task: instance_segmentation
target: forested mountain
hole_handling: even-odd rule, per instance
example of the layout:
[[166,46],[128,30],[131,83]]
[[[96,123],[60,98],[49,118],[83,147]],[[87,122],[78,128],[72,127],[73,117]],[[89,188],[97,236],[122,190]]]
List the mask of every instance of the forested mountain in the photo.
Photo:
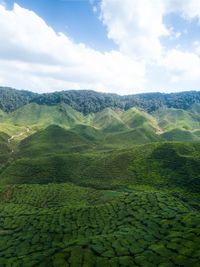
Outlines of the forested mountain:
[[6,87],[0,87],[0,109],[7,112],[12,111],[26,104],[31,102],[36,103],[42,105],[56,105],[62,103],[69,104],[72,108],[85,114],[98,112],[108,107],[114,108],[118,108],[122,109],[127,110],[132,107],[136,107],[144,110],[148,112],[152,112],[160,108],[165,107],[172,108],[188,110],[195,103],[200,103],[200,92],[195,91],[176,93],[164,94],[166,93],[148,93],[132,95],[121,96],[116,94],[95,92],[91,90],[71,90],[51,93],[39,94],[33,93],[29,91],[18,90]]
[[126,110],[132,107],[137,107],[149,112],[155,111],[159,108],[164,107],[172,108],[187,109],[191,107],[195,103],[200,103],[200,92],[193,91],[187,92],[165,94],[163,93],[148,93],[132,95],[122,96],[115,94],[105,93],[101,93],[89,90],[68,90],[70,91],[65,91],[38,95],[30,101],[40,104],[53,105],[64,102],[72,107],[77,110],[86,114],[93,112],[97,112],[106,108],[107,107],[111,107],[118,108]]
[[7,112],[12,111],[30,102],[36,95],[35,93],[28,91],[22,90],[18,90],[7,87],[0,87],[0,109]]

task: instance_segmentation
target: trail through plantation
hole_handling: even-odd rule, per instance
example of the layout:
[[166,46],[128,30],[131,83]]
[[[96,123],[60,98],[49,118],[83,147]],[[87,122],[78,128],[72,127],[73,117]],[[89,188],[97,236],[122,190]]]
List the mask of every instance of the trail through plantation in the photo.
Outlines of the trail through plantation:
[[[8,145],[9,143],[10,145],[11,141],[24,135],[30,131],[29,126],[28,128],[27,126],[26,131],[20,132],[19,134],[13,135],[9,138],[8,139]],[[11,152],[14,153],[14,151],[12,148]]]

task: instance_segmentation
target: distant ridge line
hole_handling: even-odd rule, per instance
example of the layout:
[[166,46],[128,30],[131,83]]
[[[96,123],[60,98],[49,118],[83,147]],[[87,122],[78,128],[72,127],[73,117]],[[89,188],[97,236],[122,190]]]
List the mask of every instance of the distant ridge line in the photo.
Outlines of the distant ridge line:
[[104,93],[98,92],[91,90],[69,90],[57,91],[50,93],[36,93],[26,90],[20,90],[8,87],[0,87],[0,109],[6,112],[10,112],[29,103],[36,103],[40,105],[56,105],[62,103],[67,104],[76,110],[85,114],[94,113],[98,112],[108,107],[113,108],[117,108],[127,110],[132,107],[136,107],[150,113],[162,107],[181,109],[187,110],[191,108],[193,104],[200,103],[200,91],[186,91],[175,93],[165,93],[157,92],[133,94],[134,95],[120,95],[112,93]]

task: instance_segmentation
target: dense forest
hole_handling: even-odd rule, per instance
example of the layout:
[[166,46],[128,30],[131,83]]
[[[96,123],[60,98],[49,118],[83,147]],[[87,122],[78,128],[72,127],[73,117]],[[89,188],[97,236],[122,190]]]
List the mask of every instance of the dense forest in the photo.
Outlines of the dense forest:
[[163,93],[147,93],[131,95],[121,96],[116,94],[95,92],[91,90],[71,90],[51,93],[39,94],[28,91],[22,90],[18,90],[6,87],[0,87],[0,109],[6,112],[12,111],[26,104],[31,102],[36,103],[42,105],[56,105],[60,103],[64,103],[69,105],[78,111],[82,112],[86,114],[93,112],[97,112],[102,110],[107,107],[116,108],[127,110],[132,107],[140,108],[148,112],[152,112],[162,107],[175,108],[187,110],[195,103],[200,103],[200,92],[196,91],[185,92],[177,93],[171,93],[167,94]]
[[0,109],[7,112],[12,111],[30,102],[36,95],[35,93],[28,91],[22,90],[18,90],[7,87],[0,87]]

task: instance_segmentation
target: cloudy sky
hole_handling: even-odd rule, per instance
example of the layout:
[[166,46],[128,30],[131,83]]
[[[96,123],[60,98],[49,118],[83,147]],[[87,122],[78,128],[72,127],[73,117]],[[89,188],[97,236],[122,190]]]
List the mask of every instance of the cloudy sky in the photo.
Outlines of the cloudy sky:
[[0,85],[32,90],[38,92],[48,92],[56,90],[77,89],[86,89],[123,94],[158,91],[163,92],[171,92],[187,90],[200,90],[200,0],[194,0],[15,0],[0,0]]

